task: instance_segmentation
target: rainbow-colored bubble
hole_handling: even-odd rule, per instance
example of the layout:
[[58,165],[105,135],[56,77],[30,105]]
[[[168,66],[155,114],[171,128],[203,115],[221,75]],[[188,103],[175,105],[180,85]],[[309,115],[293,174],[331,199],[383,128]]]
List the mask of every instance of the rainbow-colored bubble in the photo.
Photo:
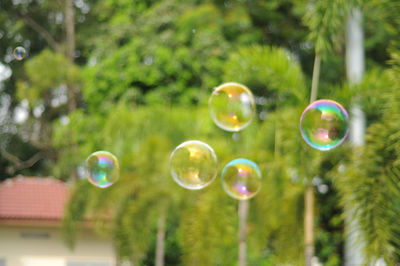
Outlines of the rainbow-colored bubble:
[[26,55],[26,51],[24,47],[20,46],[19,46],[15,48],[13,52],[14,58],[19,61],[24,59],[25,55]]
[[202,189],[210,184],[216,177],[218,169],[217,157],[213,149],[207,144],[203,142],[195,140],[191,140],[183,143],[176,147],[172,153],[170,159],[170,171],[173,178],[179,185],[187,189],[194,190]]
[[261,172],[257,164],[247,159],[240,158],[230,161],[224,168],[221,175],[223,187],[227,194],[236,199],[241,200],[245,200],[249,199],[253,197],[257,194],[261,187]]
[[318,100],[309,105],[304,111],[300,119],[300,129],[303,139],[312,147],[319,150],[324,151],[332,149],[338,146],[344,141],[348,134],[348,120],[349,120],[347,111],[337,102],[330,100]]
[[119,166],[118,159],[114,155],[109,152],[105,151],[98,151],[93,153],[87,158],[86,163],[87,179],[94,185],[100,188],[105,188],[110,186],[114,183],[119,179]]
[[236,83],[225,83],[216,88],[213,92],[209,100],[209,109],[211,117],[217,126],[227,131],[236,132],[242,130],[250,124],[255,114],[255,103],[253,95],[249,89],[243,85]]

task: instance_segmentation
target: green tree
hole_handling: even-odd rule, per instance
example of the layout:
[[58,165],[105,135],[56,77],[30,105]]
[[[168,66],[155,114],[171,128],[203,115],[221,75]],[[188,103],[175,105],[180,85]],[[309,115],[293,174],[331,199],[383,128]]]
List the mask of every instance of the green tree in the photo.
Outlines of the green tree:
[[[383,103],[383,108],[375,110],[381,119],[370,124],[367,131],[366,145],[358,151],[344,167],[337,169],[342,172],[343,178],[338,184],[342,195],[343,203],[350,204],[356,211],[350,215],[358,219],[365,240],[365,253],[369,261],[376,261],[381,255],[389,265],[399,261],[399,228],[396,219],[400,211],[398,199],[400,191],[398,186],[399,178],[399,167],[398,150],[399,146],[398,131],[398,124],[400,111],[398,105],[400,100],[398,91],[399,85],[398,79],[399,67],[398,52],[393,52],[393,69],[387,70],[387,74],[390,78],[391,85],[382,87],[382,75],[377,76],[373,75],[376,79],[369,78],[365,88],[368,93],[374,92],[374,98],[378,101]],[[369,90],[374,86],[374,90]]]
[[[56,153],[49,145],[51,137],[51,122],[61,115],[75,110],[79,102],[79,81],[77,68],[74,64],[76,52],[76,43],[75,26],[80,24],[74,15],[85,18],[85,6],[75,7],[72,0],[62,1],[3,1],[1,5],[0,18],[2,26],[1,35],[4,39],[1,44],[1,56],[12,75],[4,81],[5,93],[10,99],[8,115],[12,117],[13,112],[17,113],[23,111],[27,113],[29,118],[25,124],[23,120],[21,125],[15,125],[18,131],[14,139],[23,138],[19,146],[37,151],[30,157],[26,159],[24,149],[16,150],[7,142],[2,143],[1,153],[9,162],[7,174],[11,175],[23,171],[29,174],[28,168],[36,168],[48,173],[56,157]],[[13,60],[12,51],[18,45],[23,45],[27,51],[27,58],[20,62]],[[38,161],[42,161],[39,166],[34,166]],[[47,45],[52,51],[45,50]],[[57,105],[58,108],[54,108],[50,105]],[[67,70],[61,69],[61,67],[69,68]],[[45,75],[50,73],[50,79]],[[67,99],[61,101],[62,96]],[[35,57],[39,52],[41,56]],[[28,58],[34,58],[31,62]],[[66,109],[63,111],[54,109]]]
[[[162,256],[163,242],[166,265],[231,265],[237,262],[237,202],[226,196],[217,180],[209,187],[201,191],[186,191],[174,183],[169,175],[168,156],[175,146],[188,139],[200,139],[213,146],[219,157],[220,169],[234,157],[246,157],[258,163],[263,173],[263,187],[258,196],[250,201],[248,224],[248,265],[303,264],[303,199],[306,185],[328,185],[329,193],[316,193],[316,255],[327,265],[341,265],[342,209],[337,200],[352,202],[360,211],[355,214],[366,234],[366,252],[374,259],[384,255],[388,263],[398,261],[398,226],[394,218],[398,211],[398,192],[390,182],[396,182],[397,156],[397,65],[387,72],[388,48],[394,49],[399,32],[399,7],[396,1],[350,1],[360,6],[365,16],[366,50],[368,71],[363,83],[351,87],[345,83],[343,33],[347,4],[343,1],[259,1],[233,0],[183,1],[115,0],[11,1],[0,2],[0,61],[13,74],[4,80],[0,89],[0,172],[7,177],[16,173],[30,174],[50,172],[66,181],[79,173],[85,159],[93,151],[105,149],[117,155],[121,164],[121,179],[109,189],[99,190],[83,180],[76,183],[63,225],[71,245],[80,220],[91,219],[98,233],[112,237],[119,256],[144,265],[151,265]],[[348,108],[356,98],[365,110],[370,128],[368,142],[362,153],[350,152],[346,145],[321,155],[304,144],[298,131],[298,120],[308,101],[315,53],[322,57],[319,97],[336,99]],[[212,88],[229,81],[242,82],[256,94],[257,117],[245,131],[233,135],[222,131],[213,125],[206,109],[207,100]],[[28,51],[28,57],[19,63],[12,59],[12,49],[21,43]],[[29,119],[20,126],[12,119],[17,108],[29,110]],[[68,99],[58,106],[52,103],[61,96]],[[393,51],[392,60],[398,63],[398,53]],[[36,143],[46,144],[45,150]]]

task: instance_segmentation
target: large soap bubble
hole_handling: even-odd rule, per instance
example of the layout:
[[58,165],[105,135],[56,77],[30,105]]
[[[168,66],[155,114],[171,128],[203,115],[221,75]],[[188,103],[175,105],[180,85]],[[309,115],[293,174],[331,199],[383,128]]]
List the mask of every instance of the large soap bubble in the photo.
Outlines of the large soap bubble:
[[207,186],[215,179],[218,170],[217,163],[217,157],[213,149],[207,144],[203,142],[195,140],[187,141],[179,145],[172,153],[170,159],[170,171],[173,178],[179,185],[187,189],[196,190],[201,189]]
[[303,139],[311,146],[316,149],[324,151],[332,149],[341,144],[345,139],[348,134],[348,115],[345,109],[337,102],[330,100],[318,100],[309,105],[304,111],[300,119],[300,128]]
[[253,197],[257,194],[261,187],[261,173],[257,164],[247,159],[240,158],[230,161],[224,168],[221,175],[223,187],[227,194],[236,199],[241,200],[245,200],[249,199]]
[[211,117],[217,126],[227,131],[236,132],[241,130],[248,126],[254,117],[255,111],[255,103],[253,95],[249,89],[242,85],[237,83],[225,83],[215,89],[212,94],[209,100],[209,109]]

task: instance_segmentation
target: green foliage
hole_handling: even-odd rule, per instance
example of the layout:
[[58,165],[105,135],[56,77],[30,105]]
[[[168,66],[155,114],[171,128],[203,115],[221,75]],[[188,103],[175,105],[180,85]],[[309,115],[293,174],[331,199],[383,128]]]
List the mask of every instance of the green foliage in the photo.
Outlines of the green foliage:
[[344,39],[343,37],[345,28],[343,22],[347,14],[347,5],[346,1],[342,0],[327,1],[321,0],[316,0],[309,4],[307,12],[304,17],[304,22],[310,29],[310,33],[308,37],[314,44],[316,53],[324,55],[342,44]]
[[289,52],[280,48],[260,46],[254,46],[240,48],[231,54],[223,67],[224,71],[224,80],[230,80],[239,82],[245,84],[257,95],[261,95],[274,105],[269,108],[274,110],[277,106],[284,105],[291,105],[304,102],[306,93],[304,78],[300,66],[290,54]]
[[[399,56],[395,41],[399,34],[399,6],[396,0],[313,1],[293,0],[274,1],[232,0],[185,1],[125,0],[84,0],[75,3],[76,55],[74,64],[63,55],[66,49],[64,21],[58,20],[64,9],[58,1],[7,1],[0,2],[0,56],[13,73],[0,87],[0,115],[4,106],[10,105],[6,118],[0,117],[0,146],[24,159],[37,151],[37,147],[25,143],[27,135],[38,136],[39,142],[49,144],[48,150],[54,150],[54,165],[48,159],[23,173],[45,173],[49,167],[55,176],[67,180],[76,178],[87,156],[95,150],[107,150],[117,155],[121,166],[121,178],[116,184],[105,190],[94,187],[85,181],[77,181],[67,207],[63,227],[67,243],[73,247],[75,235],[88,220],[98,234],[112,237],[118,256],[140,265],[152,265],[159,219],[166,221],[166,265],[234,265],[237,260],[237,204],[224,193],[218,180],[202,191],[187,191],[175,184],[169,174],[168,159],[173,148],[185,140],[197,139],[210,143],[219,157],[219,168],[234,158],[245,157],[258,163],[263,174],[263,189],[250,203],[248,226],[248,265],[303,265],[303,187],[317,177],[330,188],[327,194],[317,194],[316,223],[316,256],[326,265],[341,265],[343,230],[342,207],[350,206],[358,210],[354,214],[365,234],[365,252],[373,259],[383,255],[389,264],[399,261],[399,230],[396,216],[399,211],[398,171],[399,138]],[[319,97],[336,99],[346,107],[357,101],[366,113],[369,125],[367,144],[363,150],[351,152],[346,143],[336,150],[322,154],[305,145],[298,131],[298,120],[307,103],[314,50],[323,56]],[[212,88],[229,81],[240,82],[249,87],[256,96],[257,116],[249,127],[242,132],[234,134],[223,132],[212,123],[207,110],[207,100]],[[358,5],[363,13],[368,71],[363,82],[354,87],[344,84],[344,33],[347,11]],[[52,102],[66,87],[82,88],[83,100],[75,111],[68,113],[65,103],[55,106]],[[12,119],[14,107],[27,98],[31,117],[22,126],[16,126]],[[48,50],[42,34],[32,30],[21,15],[34,19],[57,42],[59,49]],[[21,43],[28,49],[28,57],[20,62],[12,60],[12,49]],[[1,168],[5,169],[12,164],[1,156]],[[42,115],[33,116],[33,109],[43,107]],[[386,70],[390,53],[392,65],[390,72]]]
[[[240,137],[240,142],[230,145],[230,134],[221,132],[212,122],[205,107],[189,108],[184,109],[176,107],[170,108],[148,103],[147,106],[134,106],[126,103],[125,99],[121,100],[119,105],[102,117],[95,113],[87,115],[79,111],[70,116],[70,123],[66,126],[56,126],[54,146],[63,151],[60,155],[58,167],[60,173],[68,173],[67,169],[72,169],[72,161],[77,164],[92,151],[102,149],[108,150],[116,154],[120,160],[122,175],[121,180],[104,192],[92,194],[89,213],[95,213],[97,206],[104,211],[104,205],[97,205],[105,199],[117,207],[111,233],[114,237],[116,247],[121,257],[134,258],[134,262],[140,262],[151,244],[152,236],[157,225],[155,223],[160,214],[171,209],[176,211],[180,221],[176,228],[182,256],[182,264],[213,265],[233,264],[237,260],[236,229],[237,223],[235,202],[224,194],[218,182],[201,192],[186,191],[175,184],[170,176],[167,162],[172,148],[187,139],[198,139],[206,141],[215,149],[220,161],[220,169],[228,162],[236,157],[247,157],[259,162],[263,169],[265,196],[259,198],[250,209],[249,233],[250,259],[255,264],[282,263],[299,263],[302,259],[302,245],[291,245],[295,235],[298,242],[302,243],[302,230],[298,228],[302,221],[302,184],[292,184],[288,177],[282,182],[282,165],[289,163],[298,169],[297,160],[290,162],[291,158],[274,160],[274,152],[285,153],[290,150],[302,150],[302,143],[297,131],[297,122],[300,115],[300,108],[284,111],[284,107],[290,103],[295,104],[304,99],[304,81],[298,64],[293,60],[289,60],[285,51],[276,48],[254,47],[253,50],[242,49],[232,54],[228,63],[232,68],[221,69],[229,77],[236,67],[235,62],[242,57],[249,64],[242,66],[242,72],[254,66],[261,67],[264,61],[258,61],[261,56],[279,60],[280,63],[267,62],[271,67],[271,73],[265,77],[263,72],[259,71],[243,80],[250,84],[261,84],[260,80],[268,81],[270,91],[278,96],[288,94],[291,101],[284,105],[271,108],[271,118],[260,123],[256,120]],[[271,140],[268,136],[272,136],[272,140],[265,151],[258,148]],[[265,219],[264,212],[270,212],[275,210],[269,219]],[[279,124],[280,120],[293,121],[284,125]],[[207,256],[199,250],[210,250]],[[297,172],[305,172],[302,165]],[[274,217],[285,217],[282,221]],[[267,255],[259,256],[262,251]],[[279,79],[288,81],[279,83]],[[263,91],[255,89],[257,94]],[[103,132],[95,135],[91,132]],[[290,256],[284,250],[290,250]],[[216,220],[208,217],[219,217]],[[279,183],[280,189],[275,189]],[[276,108],[276,114],[272,113]]]
[[99,63],[87,70],[88,80],[84,91],[89,107],[102,110],[107,109],[117,100],[123,99],[138,103],[173,103],[182,102],[186,104],[196,103],[202,98],[207,90],[221,82],[219,77],[224,58],[229,47],[228,42],[223,39],[222,32],[223,21],[218,10],[211,5],[201,6],[194,10],[191,5],[179,3],[172,1],[163,1],[141,15],[133,24],[134,35],[142,38],[133,38],[119,49],[109,54]]
[[[381,87],[378,94],[374,96],[384,103],[384,107],[380,111],[382,118],[369,126],[366,146],[354,153],[351,161],[347,166],[342,178],[338,185],[342,194],[343,205],[356,211],[348,213],[349,216],[358,220],[365,240],[365,253],[371,262],[382,255],[388,264],[394,264],[399,258],[400,230],[397,218],[400,213],[399,197],[400,193],[399,185],[400,177],[399,167],[400,163],[398,155],[400,147],[398,127],[400,120],[400,111],[398,103],[400,103],[399,82],[393,78],[391,87]],[[399,60],[394,59],[395,67],[386,73],[391,76],[398,71]]]
[[63,227],[63,235],[68,245],[72,248],[75,246],[75,237],[77,229],[77,222],[84,221],[84,215],[86,211],[88,198],[88,189],[90,189],[90,184],[87,182],[82,182],[79,186],[75,186],[75,187],[70,196],[70,199],[72,199],[68,205],[65,211],[65,217],[63,220],[62,229]]
[[318,217],[316,221],[317,227],[315,245],[316,252],[320,261],[326,265],[332,266],[337,265],[341,265],[341,257],[343,242],[343,230],[344,222],[342,216],[342,208],[340,208],[339,199],[337,195],[337,190],[330,179],[326,178],[325,177],[324,184],[328,186],[329,191],[324,194],[318,193],[316,197],[316,202],[323,202],[323,204],[318,204]]
[[[194,200],[189,202],[193,206],[188,206],[188,210],[182,215],[180,234],[181,244],[183,252],[183,265],[227,265],[234,264],[237,260],[237,247],[236,243],[237,235],[237,220],[235,210],[235,201],[227,197],[221,189],[220,184],[213,184],[211,188],[197,196]],[[210,217],[218,217],[218,219],[210,219]]]
[[[170,110],[163,108],[143,108],[134,110],[121,104],[119,108],[102,120],[97,117],[84,116],[79,111],[71,116],[70,125],[58,127],[55,136],[55,145],[64,151],[59,161],[60,172],[68,173],[67,169],[71,167],[71,156],[77,156],[76,163],[85,159],[75,155],[88,156],[93,150],[104,149],[109,150],[118,155],[121,167],[121,179],[105,191],[91,186],[88,190],[88,196],[82,210],[93,220],[97,231],[101,231],[114,236],[116,247],[120,256],[131,258],[137,263],[144,257],[151,242],[151,237],[156,226],[155,222],[160,213],[169,213],[170,208],[179,208],[179,203],[182,199],[179,193],[171,193],[177,189],[168,172],[168,160],[172,145],[176,145],[187,137],[187,130],[191,125],[193,129],[192,117],[197,116],[195,112],[182,112],[182,110]],[[66,221],[68,221],[66,229],[72,228],[69,221],[77,222],[83,217],[69,216],[67,211]],[[111,217],[115,217],[111,223],[111,227],[103,223]],[[97,138],[93,138],[92,132],[104,132]],[[203,132],[209,127],[198,127]],[[74,145],[81,142],[83,145]],[[164,119],[160,120],[163,115]],[[105,123],[97,123],[101,121]]]
[[43,99],[50,100],[53,98],[52,92],[61,85],[76,84],[81,80],[80,75],[80,69],[76,66],[72,65],[63,55],[47,50],[43,50],[40,54],[31,59],[24,65],[27,80],[18,82],[17,85],[18,90],[17,95],[20,100],[27,99],[33,107],[43,103]]
[[361,6],[361,10],[364,12],[363,23],[365,34],[365,46],[367,58],[367,64],[372,67],[376,66],[375,60],[379,57],[388,60],[390,57],[389,51],[390,47],[396,43],[400,32],[400,20],[398,14],[400,11],[400,5],[398,1],[390,1],[386,0],[382,1],[372,0],[364,0]]

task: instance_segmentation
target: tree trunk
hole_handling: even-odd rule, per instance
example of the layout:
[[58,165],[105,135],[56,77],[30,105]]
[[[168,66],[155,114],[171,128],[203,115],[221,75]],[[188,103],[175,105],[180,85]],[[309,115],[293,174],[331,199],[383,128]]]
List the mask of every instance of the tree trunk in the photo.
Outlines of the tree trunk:
[[316,52],[313,69],[312,83],[310,99],[310,103],[316,101],[317,97],[319,80],[320,68],[321,62],[321,58],[319,54],[317,53]]
[[[74,11],[73,0],[65,0],[65,16],[66,38],[66,53],[67,57],[72,65],[74,61],[75,53],[75,26]],[[75,88],[75,84],[67,84],[68,107],[68,112],[72,112],[76,109],[77,105]]]
[[[314,234],[313,230],[314,224],[313,218],[314,202],[314,189],[311,183],[311,178],[306,188],[305,193],[304,227],[305,259],[305,266],[312,266],[312,259],[314,256]],[[310,103],[314,102],[317,98],[320,68],[321,60],[320,55],[316,52],[313,70],[312,83],[311,92]]]
[[[348,15],[346,41],[346,67],[347,77],[350,85],[359,83],[363,77],[365,65],[364,61],[363,35],[362,24],[362,15],[359,9],[352,9]],[[361,232],[357,229],[358,225],[358,221],[347,217],[345,219],[345,223],[348,233],[345,240],[345,265],[362,265],[366,262],[363,253],[362,255],[363,243],[358,241],[362,237]],[[360,106],[355,102],[350,110],[351,117],[350,126],[350,142],[355,147],[362,146],[365,141],[365,116]],[[356,210],[346,210],[350,213],[354,212]]]
[[74,61],[75,47],[75,28],[74,13],[73,0],[65,0],[65,20],[66,26],[65,24],[66,30],[66,54],[68,59],[72,62]]
[[[65,17],[66,39],[66,55],[70,63],[71,68],[73,66],[75,57],[75,45],[76,41],[75,32],[75,23],[74,4],[74,0],[65,0]],[[75,111],[77,107],[77,97],[76,84],[73,83],[74,81],[67,80],[66,87],[67,85],[67,96],[68,100],[67,105],[68,113]],[[72,172],[70,179],[74,182],[74,183],[78,181],[78,177],[77,170]],[[76,151],[77,145],[75,142],[74,147]]]
[[314,224],[313,220],[314,198],[314,189],[312,185],[308,185],[306,188],[305,195],[305,214],[304,227],[305,233],[304,237],[305,241],[305,265],[307,266],[311,266],[312,264],[312,259],[314,255],[314,247],[313,238],[314,240],[313,231],[313,224]]
[[165,226],[166,220],[165,213],[166,212],[162,211],[158,219],[157,236],[156,254],[155,265],[158,266],[164,266],[164,254],[165,234]]
[[247,227],[247,220],[248,214],[249,204],[248,200],[240,200],[239,203],[238,215],[239,217],[239,232],[238,236],[239,240],[239,260],[238,265],[241,266],[246,266],[246,247]]

